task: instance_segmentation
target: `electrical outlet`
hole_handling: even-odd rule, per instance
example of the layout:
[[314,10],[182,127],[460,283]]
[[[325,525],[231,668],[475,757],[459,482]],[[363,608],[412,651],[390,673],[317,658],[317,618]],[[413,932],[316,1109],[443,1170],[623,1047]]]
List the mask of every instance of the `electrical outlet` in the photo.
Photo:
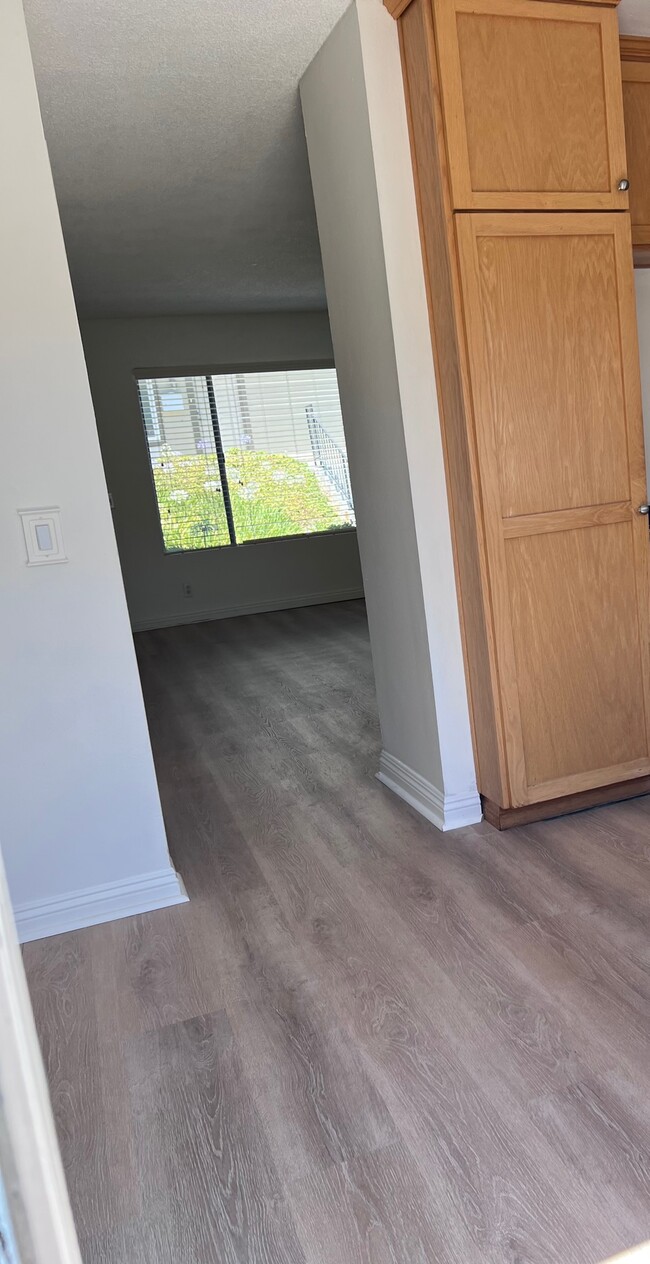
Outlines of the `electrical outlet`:
[[185,598],[191,598],[193,594],[192,586],[191,583],[185,582],[182,586],[183,594]]

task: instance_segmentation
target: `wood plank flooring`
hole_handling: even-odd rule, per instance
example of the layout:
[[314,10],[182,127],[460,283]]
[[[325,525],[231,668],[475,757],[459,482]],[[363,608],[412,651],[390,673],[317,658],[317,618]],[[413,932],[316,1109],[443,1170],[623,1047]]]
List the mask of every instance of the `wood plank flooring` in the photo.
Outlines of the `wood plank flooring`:
[[650,798],[500,833],[485,825],[442,836],[375,780],[380,743],[363,604],[351,602],[140,634],[137,647],[172,855],[191,896],[190,904],[30,944],[25,958],[85,1264],[594,1264],[650,1236],[648,895]]

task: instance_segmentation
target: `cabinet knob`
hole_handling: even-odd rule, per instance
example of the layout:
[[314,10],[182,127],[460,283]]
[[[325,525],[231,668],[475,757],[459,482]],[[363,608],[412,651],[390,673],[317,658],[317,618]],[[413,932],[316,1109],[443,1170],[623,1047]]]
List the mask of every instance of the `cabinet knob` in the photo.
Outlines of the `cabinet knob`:
[[618,183],[618,190],[622,192],[626,192],[630,189],[630,184],[629,179],[623,177]]
[[650,514],[650,504],[642,504],[638,510],[639,514],[646,516]]

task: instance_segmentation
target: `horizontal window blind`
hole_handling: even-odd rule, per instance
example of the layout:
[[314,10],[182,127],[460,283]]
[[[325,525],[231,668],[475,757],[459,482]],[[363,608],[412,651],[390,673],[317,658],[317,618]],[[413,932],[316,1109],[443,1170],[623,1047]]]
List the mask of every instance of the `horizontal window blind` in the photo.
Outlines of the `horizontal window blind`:
[[165,549],[171,551],[217,547],[222,545],[330,531],[354,526],[355,521],[336,374],[335,369],[302,369],[140,379],[138,389]]

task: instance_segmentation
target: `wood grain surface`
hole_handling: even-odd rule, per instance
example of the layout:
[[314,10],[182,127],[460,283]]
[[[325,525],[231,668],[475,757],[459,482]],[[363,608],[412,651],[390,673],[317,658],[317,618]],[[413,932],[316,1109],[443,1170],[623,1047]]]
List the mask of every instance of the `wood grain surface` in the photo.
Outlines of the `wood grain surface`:
[[455,210],[603,210],[628,209],[628,195],[616,187],[626,171],[618,28],[615,12],[586,4],[553,4],[530,0],[433,0],[454,206]]
[[650,62],[650,37],[646,36],[631,36],[621,35],[620,40],[620,46],[621,58],[623,62],[631,61],[642,62]]
[[648,532],[638,508],[647,499],[629,219],[626,214],[487,213],[456,216],[474,409],[510,781],[511,807],[545,801],[650,774],[650,599],[648,595]]
[[443,836],[375,780],[380,743],[363,604],[351,602],[140,634],[138,653],[171,849],[189,892],[190,904],[26,945],[25,960],[85,1264],[590,1264],[595,1264],[650,1237],[647,917],[650,798],[499,834],[487,824]]
[[636,337],[636,325],[622,329],[616,238],[621,216],[464,216],[458,223],[463,242],[474,237],[477,273],[470,269],[469,250],[464,249],[463,289],[468,307],[476,302],[480,315],[484,355],[480,360],[475,350],[479,331],[470,330],[469,345],[475,379],[480,368],[487,378],[478,399],[491,394],[490,415],[481,412],[477,425],[494,427],[500,515],[504,518],[622,502],[630,499],[630,475],[626,434],[628,421],[621,343]]
[[[647,499],[628,194],[617,187],[626,172],[620,51],[616,14],[605,6],[532,0],[412,0],[398,21],[444,446],[478,784],[495,820],[507,812],[650,775],[650,605],[647,532],[637,510]],[[578,565],[593,546],[602,564],[625,558],[622,585],[605,578],[603,568],[562,572],[562,563],[573,555]],[[523,628],[542,604],[545,624],[528,637]],[[541,563],[539,593],[532,559]],[[600,593],[593,592],[596,574],[604,582]],[[550,574],[562,575],[561,593]],[[576,536],[594,533],[594,545]],[[579,678],[587,691],[576,698]],[[619,607],[609,596],[617,586]]]
[[650,776],[629,780],[613,785],[602,786],[575,794],[516,808],[504,809],[483,796],[482,803],[484,818],[497,828],[501,830],[561,816],[566,813],[576,813],[592,808],[646,795],[650,792]]
[[[397,19],[402,15],[412,2],[412,0],[383,0],[384,5],[394,18]],[[633,37],[621,37],[621,45],[631,50],[642,44],[647,42],[645,38]],[[585,0],[586,3],[598,3],[604,6],[608,5],[615,8],[620,2],[620,0]],[[563,3],[568,3],[573,2],[573,0],[559,0]],[[546,3],[551,2],[551,0],[537,0]],[[556,4],[558,0],[553,0]]]

